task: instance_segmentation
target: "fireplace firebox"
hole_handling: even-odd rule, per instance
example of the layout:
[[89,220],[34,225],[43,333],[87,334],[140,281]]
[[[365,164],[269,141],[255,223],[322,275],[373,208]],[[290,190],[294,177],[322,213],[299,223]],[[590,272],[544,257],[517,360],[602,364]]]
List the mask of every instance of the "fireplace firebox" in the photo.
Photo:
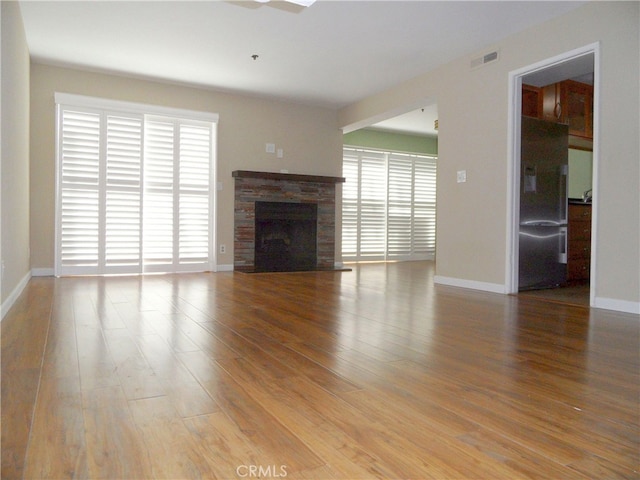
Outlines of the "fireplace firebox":
[[255,202],[255,269],[259,272],[292,271],[303,271],[316,268],[317,259],[317,203],[261,202]]

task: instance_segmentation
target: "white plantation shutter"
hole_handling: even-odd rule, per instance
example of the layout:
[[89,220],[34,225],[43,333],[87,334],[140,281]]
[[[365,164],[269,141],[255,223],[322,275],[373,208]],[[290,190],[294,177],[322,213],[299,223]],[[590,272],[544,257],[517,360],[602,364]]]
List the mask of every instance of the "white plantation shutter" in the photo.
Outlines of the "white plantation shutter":
[[174,264],[174,202],[174,186],[177,175],[174,163],[174,144],[175,128],[173,122],[152,119],[145,122],[145,148],[143,210],[144,214],[143,232],[143,259],[146,271],[171,271]]
[[383,260],[385,255],[386,226],[385,222],[386,214],[386,167],[383,155],[372,152],[364,152],[360,157],[360,191],[359,200],[360,216],[359,225],[360,235],[359,255],[361,259],[372,260]]
[[436,163],[434,159],[420,159],[416,158],[414,165],[414,186],[413,209],[413,251],[414,255],[426,256],[431,258],[435,255],[436,241]]
[[360,183],[359,166],[359,156],[356,152],[349,150],[345,150],[343,161],[343,176],[347,181],[343,184],[342,193],[342,253],[343,257],[356,258],[358,254],[359,236],[359,187]]
[[63,269],[76,269],[81,274],[99,267],[99,215],[101,114],[88,111],[67,110],[62,112],[61,147],[59,154],[62,160],[59,181],[61,191],[58,216],[61,222],[58,238],[60,253],[60,264]]
[[56,242],[56,275],[194,271],[210,270],[213,264],[212,229],[213,143],[215,139],[215,122],[145,114],[136,106],[135,111],[116,112],[84,106],[85,97],[78,97],[82,106],[58,105],[58,162]]
[[407,156],[390,155],[388,159],[388,219],[387,248],[388,258],[397,260],[410,258],[412,251],[413,238],[411,234],[413,221],[413,211],[412,207],[413,195],[413,159]]
[[211,126],[182,123],[180,130],[180,168],[179,179],[180,204],[179,215],[179,260],[181,264],[195,264],[206,262],[209,256],[210,245],[209,224],[211,217],[209,195],[210,188],[211,150]]
[[343,175],[346,181],[343,187],[343,233],[343,259],[360,261],[373,260],[413,260],[434,258],[435,253],[436,161],[435,157],[397,153],[381,152],[345,147],[343,158]]
[[105,244],[105,273],[128,273],[138,271],[141,263],[140,241],[141,237],[141,180],[142,150],[141,146],[143,123],[142,116],[107,115],[106,152],[105,222],[104,240]]

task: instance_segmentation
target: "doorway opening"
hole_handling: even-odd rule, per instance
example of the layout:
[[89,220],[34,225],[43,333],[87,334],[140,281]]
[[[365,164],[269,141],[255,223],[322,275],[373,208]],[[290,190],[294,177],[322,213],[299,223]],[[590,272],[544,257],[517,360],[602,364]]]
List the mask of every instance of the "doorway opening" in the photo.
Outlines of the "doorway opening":
[[[599,66],[598,44],[593,44],[510,73],[510,144],[511,150],[510,175],[509,234],[507,268],[507,285],[509,293],[522,293],[575,304],[592,305],[594,300],[596,235],[597,207],[597,166]],[[529,261],[537,259],[536,253],[522,252],[520,248],[529,248],[531,238],[527,237],[529,243],[522,247],[523,223],[531,222],[521,211],[521,196],[535,191],[537,170],[528,163],[523,167],[522,148],[528,142],[523,140],[522,117],[534,118],[542,124],[563,124],[568,136],[565,162],[570,166],[564,167],[565,177],[559,177],[566,188],[563,199],[566,215],[552,221],[559,224],[564,223],[558,233],[558,250],[555,262],[567,274],[562,281],[541,282],[539,287],[527,289],[521,272],[523,257]]]
[[346,262],[385,262],[435,259],[435,230],[438,115],[437,104],[434,99],[424,98],[418,102],[389,111],[343,128],[343,175],[347,180],[342,190],[342,259]]

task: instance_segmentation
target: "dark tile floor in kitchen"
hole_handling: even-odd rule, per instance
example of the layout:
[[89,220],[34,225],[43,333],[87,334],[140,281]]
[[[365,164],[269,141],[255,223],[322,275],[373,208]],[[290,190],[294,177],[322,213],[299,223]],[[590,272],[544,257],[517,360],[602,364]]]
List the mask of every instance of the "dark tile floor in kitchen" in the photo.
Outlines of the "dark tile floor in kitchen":
[[584,306],[588,307],[590,298],[590,284],[581,284],[549,289],[535,290],[519,292],[518,295],[525,296],[529,296],[550,301],[551,302]]

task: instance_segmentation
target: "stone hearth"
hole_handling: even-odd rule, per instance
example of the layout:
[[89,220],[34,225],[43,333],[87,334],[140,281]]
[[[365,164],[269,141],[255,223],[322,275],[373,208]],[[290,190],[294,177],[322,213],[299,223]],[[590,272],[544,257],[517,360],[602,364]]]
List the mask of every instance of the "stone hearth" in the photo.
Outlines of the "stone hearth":
[[232,175],[235,179],[234,236],[234,270],[246,272],[255,272],[256,246],[256,202],[312,203],[317,205],[317,243],[315,267],[308,270],[335,270],[335,209],[336,183],[344,182],[344,178],[336,177],[245,171],[234,171]]

